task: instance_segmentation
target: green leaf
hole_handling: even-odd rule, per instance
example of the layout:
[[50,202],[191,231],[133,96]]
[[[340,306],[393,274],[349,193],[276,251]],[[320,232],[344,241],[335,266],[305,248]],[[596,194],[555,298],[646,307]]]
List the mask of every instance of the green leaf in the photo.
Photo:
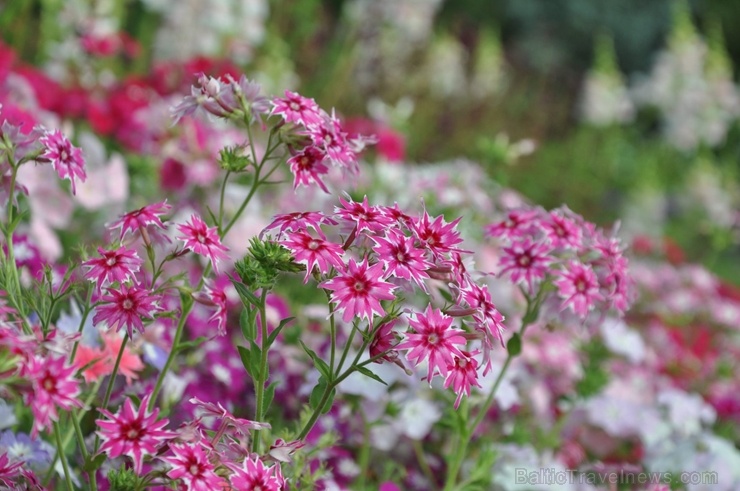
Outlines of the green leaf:
[[265,415],[271,404],[274,398],[275,393],[275,389],[278,383],[279,382],[275,381],[268,385],[265,390],[263,399],[263,403],[262,414]]
[[229,278],[237,291],[245,306],[250,307],[248,306],[260,307],[260,301],[244,284],[237,280],[232,277]]
[[261,364],[262,352],[260,348],[254,340],[250,340],[250,351],[251,355],[250,358],[252,369],[253,377],[260,381],[265,381],[267,378],[267,374],[263,374]]
[[101,467],[103,463],[108,459],[107,455],[103,453],[96,456],[87,460],[83,465],[83,469],[87,472],[91,472],[95,471]]
[[254,341],[256,338],[256,323],[257,309],[250,306],[245,305],[240,315],[240,329],[246,341]]
[[518,333],[514,333],[507,343],[507,350],[510,356],[514,357],[518,356],[521,352],[522,348],[522,344],[521,337]]
[[254,378],[252,371],[251,358],[251,353],[246,347],[242,346],[237,346],[242,363],[244,367],[248,374]]
[[328,364],[321,359],[316,353],[305,345],[303,341],[299,340],[300,344],[313,361],[316,367],[326,380],[331,380],[332,378],[331,370]]
[[[319,380],[317,385],[313,389],[309,399],[309,404],[314,410],[319,409],[319,405],[328,387],[328,383],[326,378],[322,377]],[[333,403],[333,400],[336,394],[336,391],[333,387],[324,405],[320,410],[323,415],[330,410]]]
[[201,336],[197,338],[189,341],[179,343],[177,347],[178,352],[189,349],[198,347],[205,342],[208,338],[204,336]]
[[284,327],[289,323],[295,319],[295,317],[287,317],[289,318],[282,319],[279,324],[276,328],[269,336],[267,342],[267,347],[272,346],[276,338]]
[[384,381],[376,374],[365,367],[359,366],[358,365],[355,369],[364,375],[370,378],[387,386],[388,384]]

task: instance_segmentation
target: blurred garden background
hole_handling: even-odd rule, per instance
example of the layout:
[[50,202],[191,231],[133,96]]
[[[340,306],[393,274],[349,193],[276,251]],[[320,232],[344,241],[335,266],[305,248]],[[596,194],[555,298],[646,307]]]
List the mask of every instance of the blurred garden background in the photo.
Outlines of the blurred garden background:
[[46,66],[45,73],[71,93],[61,98],[70,113],[96,110],[81,99],[80,90],[94,87],[99,100],[115,83],[156,78],[158,84],[172,88],[180,81],[162,79],[167,64],[190,62],[192,70],[244,71],[275,93],[288,89],[300,90],[346,117],[362,117],[381,125],[393,159],[406,162],[436,162],[463,157],[479,162],[496,182],[517,189],[533,201],[548,207],[564,204],[601,224],[621,219],[627,232],[661,239],[735,283],[740,277],[737,255],[737,221],[740,98],[736,82],[740,47],[740,6],[732,0],[655,1],[527,0],[288,0],[135,0],[3,0],[0,35],[21,61]]

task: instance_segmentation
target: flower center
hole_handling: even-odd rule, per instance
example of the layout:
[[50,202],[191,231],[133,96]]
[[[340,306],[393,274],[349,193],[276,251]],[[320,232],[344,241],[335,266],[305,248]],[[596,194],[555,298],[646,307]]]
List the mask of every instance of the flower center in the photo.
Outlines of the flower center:
[[200,467],[197,463],[193,463],[189,468],[189,471],[191,475],[196,476],[200,474]]
[[297,102],[291,102],[289,105],[290,108],[294,111],[300,111],[301,107]]
[[196,234],[196,240],[202,244],[205,244],[206,240],[206,236],[203,233],[199,232],[197,233]]
[[402,251],[399,251],[396,255],[397,260],[402,263],[406,262],[407,258],[406,254]]
[[353,287],[355,291],[360,292],[364,290],[365,290],[366,286],[364,282],[359,280],[357,281],[356,281]]
[[582,293],[586,291],[586,284],[584,280],[582,279],[580,279],[576,281],[575,286],[577,291]]
[[519,257],[518,262],[521,267],[527,267],[531,264],[532,260],[530,256],[525,254]]
[[440,339],[439,338],[438,334],[434,333],[433,333],[429,335],[427,339],[428,344],[435,345],[437,345],[438,344]]
[[122,306],[124,310],[130,310],[133,308],[134,304],[134,303],[131,299],[127,298],[122,302]]
[[111,267],[115,265],[116,265],[117,261],[116,257],[114,256],[110,256],[106,261],[106,265]]
[[318,241],[314,240],[310,240],[308,244],[308,249],[316,251],[319,247],[319,245]]
[[65,149],[61,149],[60,154],[60,160],[65,161],[67,161],[69,158],[69,154],[67,150]]
[[51,376],[47,376],[43,381],[42,385],[47,392],[53,392],[56,386],[54,379]]

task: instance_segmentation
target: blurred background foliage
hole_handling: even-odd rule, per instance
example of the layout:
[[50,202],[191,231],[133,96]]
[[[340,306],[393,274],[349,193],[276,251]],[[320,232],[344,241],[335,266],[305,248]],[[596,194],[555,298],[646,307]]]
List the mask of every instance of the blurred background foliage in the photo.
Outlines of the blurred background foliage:
[[[247,53],[233,58],[246,73],[278,90],[291,87],[316,98],[322,107],[334,107],[345,116],[364,115],[383,122],[404,135],[406,162],[436,162],[463,156],[480,162],[494,179],[548,208],[567,203],[573,210],[603,225],[623,218],[629,233],[668,237],[682,248],[688,259],[702,262],[727,279],[739,283],[737,216],[740,100],[735,82],[740,62],[740,5],[736,0],[257,0],[130,0],[111,3],[120,28],[144,47],[137,57],[117,59],[114,72],[147,75],[161,56],[155,46],[160,26],[172,24],[173,10],[187,4],[201,8],[205,15],[238,5],[264,12],[260,34]],[[63,0],[0,0],[0,36],[28,61],[40,63],[56,56],[44,48],[65,35],[56,19],[66,7]],[[589,116],[588,93],[592,80],[600,81],[595,106],[612,97],[617,112]],[[180,27],[183,43],[199,44],[202,31]],[[225,48],[243,27],[235,26],[219,40]],[[85,2],[93,12],[102,1]]]

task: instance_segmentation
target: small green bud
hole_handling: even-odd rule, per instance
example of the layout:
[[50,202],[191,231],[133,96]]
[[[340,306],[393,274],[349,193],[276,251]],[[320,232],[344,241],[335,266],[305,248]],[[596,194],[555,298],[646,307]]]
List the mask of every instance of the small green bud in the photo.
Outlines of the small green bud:
[[265,241],[255,238],[251,240],[249,251],[242,259],[236,262],[235,269],[244,283],[254,289],[265,288],[271,289],[281,272],[296,272],[301,271],[303,267],[295,263],[289,250],[275,242]]
[[252,165],[251,159],[246,153],[246,145],[238,145],[231,147],[225,147],[219,151],[219,165],[225,170],[233,172],[239,172],[245,170],[251,163]]
[[138,479],[134,471],[130,469],[121,468],[121,469],[110,471],[107,476],[110,484],[110,491],[134,491],[137,489]]

